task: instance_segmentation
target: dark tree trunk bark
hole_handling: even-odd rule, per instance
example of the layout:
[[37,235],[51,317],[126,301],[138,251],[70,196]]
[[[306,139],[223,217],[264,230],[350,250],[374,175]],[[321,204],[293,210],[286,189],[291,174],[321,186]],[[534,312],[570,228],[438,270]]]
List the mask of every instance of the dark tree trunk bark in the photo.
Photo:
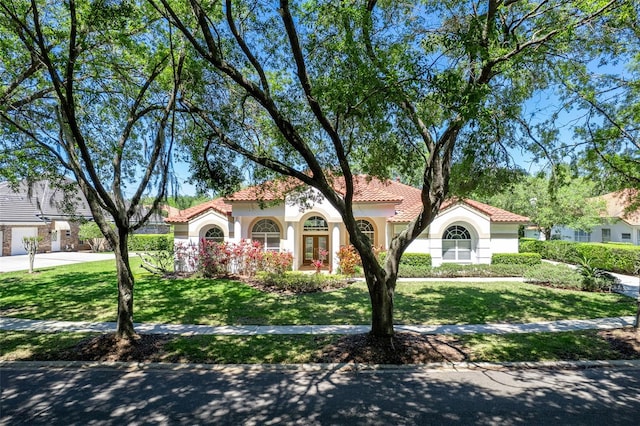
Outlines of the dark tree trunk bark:
[[393,285],[389,285],[388,279],[383,282],[379,282],[374,276],[367,277],[367,281],[372,308],[371,329],[371,334],[377,337],[391,337],[394,333],[393,315],[394,297]]
[[370,334],[376,337],[385,338],[391,338],[394,334],[394,300],[397,271],[385,271],[374,257],[361,256],[364,273],[367,285],[372,308],[371,317],[371,329]]
[[117,322],[116,337],[121,338],[131,338],[136,336],[133,323],[133,300],[134,280],[129,261],[128,248],[128,232],[125,230],[118,230],[119,238],[118,244],[116,244],[114,248],[116,260],[116,267],[118,279],[118,303]]

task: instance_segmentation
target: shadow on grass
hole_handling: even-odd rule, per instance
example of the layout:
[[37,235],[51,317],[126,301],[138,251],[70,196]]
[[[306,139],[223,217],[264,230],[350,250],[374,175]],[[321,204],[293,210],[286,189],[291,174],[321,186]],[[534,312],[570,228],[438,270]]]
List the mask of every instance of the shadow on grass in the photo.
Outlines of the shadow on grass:
[[[369,324],[371,308],[365,284],[358,283],[336,291],[294,295],[282,295],[263,292],[239,281],[190,278],[167,279],[144,273],[134,264],[136,279],[134,291],[134,318],[136,322],[148,322],[176,324],[237,325]],[[490,322],[522,322],[613,317],[633,314],[633,300],[616,294],[596,294],[549,289],[521,283],[414,283],[398,285],[394,311],[397,324],[480,324]],[[62,267],[37,274],[10,274],[0,284],[0,315],[34,319],[51,319],[73,321],[115,321],[117,306],[117,278],[112,261]]]

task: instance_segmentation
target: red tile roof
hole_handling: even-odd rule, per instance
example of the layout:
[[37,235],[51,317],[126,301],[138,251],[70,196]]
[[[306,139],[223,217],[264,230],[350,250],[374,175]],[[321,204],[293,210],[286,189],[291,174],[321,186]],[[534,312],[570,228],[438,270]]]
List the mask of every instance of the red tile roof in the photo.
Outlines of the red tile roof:
[[[354,203],[395,203],[396,214],[386,220],[396,223],[405,223],[410,221],[418,215],[422,207],[420,190],[396,181],[383,181],[363,175],[354,176]],[[177,215],[167,218],[166,221],[172,223],[184,223],[206,211],[211,208],[227,215],[231,215],[231,206],[228,202],[245,201],[275,201],[282,200],[286,194],[302,186],[296,179],[282,179],[268,182],[262,185],[252,186],[239,191],[231,195],[224,200],[220,198],[182,211]],[[464,203],[486,215],[494,222],[511,223],[525,223],[530,222],[528,218],[476,201],[467,199],[451,199],[445,201],[441,207],[441,212],[458,203]],[[344,178],[338,176],[333,182],[335,190],[342,194],[345,192]]]
[[495,207],[484,203],[469,199],[454,199],[456,198],[445,201],[441,206],[441,211],[443,211],[450,207],[460,202],[466,204],[471,207],[490,217],[492,222],[509,223],[526,223],[531,220],[527,217],[523,216]]
[[626,210],[636,202],[640,196],[640,191],[636,189],[625,189],[609,193],[595,198],[603,200],[606,204],[606,217],[618,218],[630,225],[635,226],[640,225],[640,208],[632,209],[628,211]]
[[178,213],[166,218],[164,222],[171,223],[187,223],[193,218],[198,216],[210,210],[213,210],[225,216],[231,216],[232,210],[232,206],[225,202],[223,198],[219,198],[206,202],[178,212]]

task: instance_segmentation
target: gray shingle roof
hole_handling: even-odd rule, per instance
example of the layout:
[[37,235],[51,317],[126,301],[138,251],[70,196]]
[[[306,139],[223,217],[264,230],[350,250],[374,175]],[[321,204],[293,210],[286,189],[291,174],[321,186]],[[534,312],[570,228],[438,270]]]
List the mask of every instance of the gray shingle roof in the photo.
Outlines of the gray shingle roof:
[[91,218],[91,213],[85,199],[77,189],[74,193],[66,193],[60,189],[52,186],[49,181],[39,181],[32,184],[30,195],[27,183],[21,182],[15,192],[7,182],[0,182],[0,223],[36,222],[45,219],[68,219],[76,217]]

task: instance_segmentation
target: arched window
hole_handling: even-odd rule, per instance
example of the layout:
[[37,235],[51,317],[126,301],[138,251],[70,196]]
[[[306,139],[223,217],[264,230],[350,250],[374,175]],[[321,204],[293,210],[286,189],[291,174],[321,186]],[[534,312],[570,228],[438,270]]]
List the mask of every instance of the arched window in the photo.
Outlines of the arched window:
[[356,221],[359,229],[369,240],[372,246],[375,244],[375,234],[373,225],[368,221],[363,219],[361,219]]
[[221,228],[217,226],[213,226],[213,227],[207,230],[204,237],[207,241],[222,242],[224,241],[224,234]]
[[319,216],[312,216],[307,219],[304,223],[304,231],[328,231],[328,225],[325,219]]
[[261,242],[265,251],[279,251],[280,247],[280,229],[276,222],[270,219],[261,219],[253,225],[251,236],[252,240]]
[[448,261],[461,261],[463,262],[471,260],[471,236],[468,230],[462,226],[457,225],[453,225],[446,230],[443,235],[442,250],[443,260]]

